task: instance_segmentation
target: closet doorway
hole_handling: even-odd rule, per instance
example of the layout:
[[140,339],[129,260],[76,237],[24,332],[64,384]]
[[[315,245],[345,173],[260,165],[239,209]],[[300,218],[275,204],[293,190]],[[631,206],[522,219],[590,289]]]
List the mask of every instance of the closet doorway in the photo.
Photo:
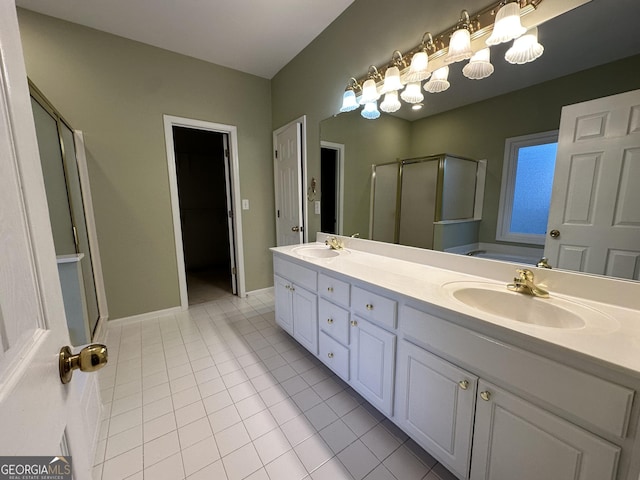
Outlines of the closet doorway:
[[[165,130],[170,171],[176,240],[182,307],[212,301],[231,294],[243,294],[238,270],[239,258],[238,242],[239,220],[236,216],[236,208],[234,196],[235,171],[234,164],[232,131],[221,129],[221,125],[207,124],[209,128],[203,128],[202,122],[165,116]],[[199,125],[187,124],[195,122]]]
[[321,194],[320,204],[321,224],[321,231],[326,233],[339,234],[343,234],[343,214],[342,207],[343,203],[344,187],[343,181],[344,175],[344,153],[345,149],[343,144],[321,141],[321,174],[320,178]]

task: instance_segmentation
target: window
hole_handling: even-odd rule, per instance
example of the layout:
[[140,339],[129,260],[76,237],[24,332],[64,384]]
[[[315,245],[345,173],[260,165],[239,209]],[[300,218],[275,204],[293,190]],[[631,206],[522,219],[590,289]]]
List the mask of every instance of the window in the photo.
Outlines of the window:
[[505,143],[505,151],[496,240],[544,245],[550,204],[557,148],[558,132],[553,131],[518,137],[508,138]]

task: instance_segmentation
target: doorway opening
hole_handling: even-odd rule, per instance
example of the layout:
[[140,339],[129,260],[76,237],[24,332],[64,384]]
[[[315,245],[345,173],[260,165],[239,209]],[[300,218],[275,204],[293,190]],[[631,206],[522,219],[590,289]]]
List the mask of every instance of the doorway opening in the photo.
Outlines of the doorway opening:
[[231,294],[244,295],[243,263],[240,214],[235,198],[239,188],[236,127],[228,126],[164,115],[169,172],[181,301],[181,305],[184,310],[190,305],[211,301]]
[[344,145],[327,142],[322,141],[321,144],[321,173],[320,180],[322,193],[320,202],[321,226],[321,231],[327,233],[338,234],[342,234],[342,209],[343,187],[343,165]]
[[232,226],[228,220],[232,207],[228,203],[225,146],[228,142],[228,135],[224,133],[173,126],[174,148],[176,161],[180,214],[188,297],[190,305],[216,300],[223,296],[234,293],[235,287],[231,273],[232,261],[230,247],[230,240],[233,236]]

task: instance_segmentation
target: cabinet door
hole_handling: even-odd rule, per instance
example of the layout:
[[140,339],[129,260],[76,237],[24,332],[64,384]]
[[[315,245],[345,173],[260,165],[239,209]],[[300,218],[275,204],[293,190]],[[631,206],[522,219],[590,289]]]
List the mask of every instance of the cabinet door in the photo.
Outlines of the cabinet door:
[[590,480],[611,480],[615,478],[620,450],[619,448],[565,420],[535,406],[484,381],[479,381],[471,473],[471,480],[501,480],[508,479],[529,480],[552,479]]
[[274,278],[275,302],[275,317],[276,323],[291,335],[293,335],[292,308],[292,302],[291,283],[283,278],[276,275]]
[[293,285],[291,290],[293,294],[292,300],[293,326],[293,335],[295,339],[317,357],[318,353],[318,332],[317,309],[317,296],[300,287]]
[[401,341],[398,350],[398,365],[396,381],[396,417],[401,427],[419,444],[433,455],[461,478],[468,478],[477,383],[476,377],[417,346],[406,341]]
[[351,330],[351,372],[352,386],[374,406],[384,413],[389,416],[393,416],[393,389],[394,379],[396,335],[393,334],[358,317],[353,318]]

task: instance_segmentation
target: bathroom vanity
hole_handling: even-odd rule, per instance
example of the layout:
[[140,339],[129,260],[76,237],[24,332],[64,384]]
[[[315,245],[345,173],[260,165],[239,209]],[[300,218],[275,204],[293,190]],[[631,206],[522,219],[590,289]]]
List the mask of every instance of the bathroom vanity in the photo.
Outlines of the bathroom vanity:
[[532,268],[537,280],[552,294],[548,300],[506,290],[519,265],[341,237],[345,249],[333,250],[324,245],[325,235],[318,234],[319,243],[273,248],[275,280],[276,320],[279,325],[460,479],[523,480],[638,480],[640,471],[639,410],[636,398],[640,385],[640,286],[636,283]]

